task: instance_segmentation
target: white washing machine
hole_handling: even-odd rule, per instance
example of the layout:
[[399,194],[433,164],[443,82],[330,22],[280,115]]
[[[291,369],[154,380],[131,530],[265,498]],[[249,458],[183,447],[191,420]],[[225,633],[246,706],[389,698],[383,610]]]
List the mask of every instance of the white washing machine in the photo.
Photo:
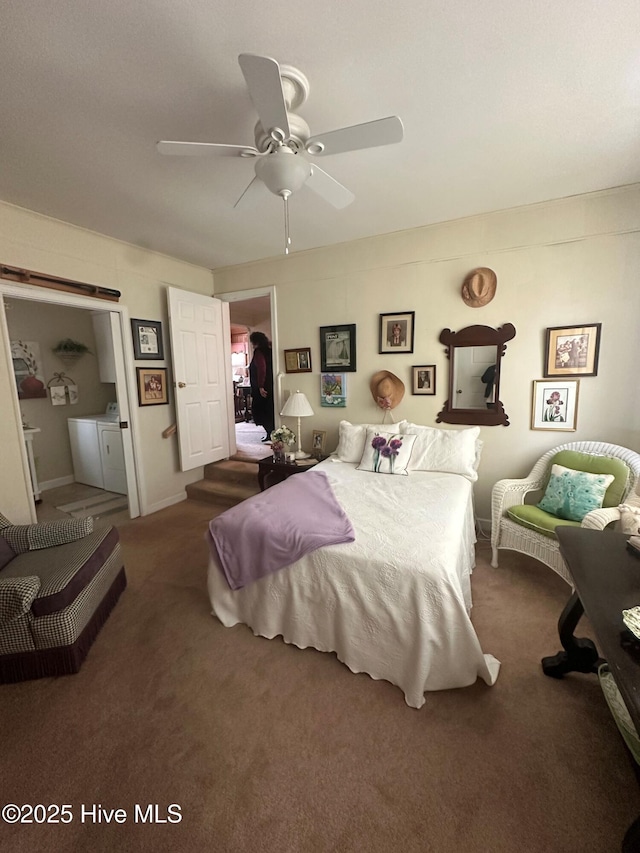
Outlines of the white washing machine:
[[120,494],[127,494],[125,465],[121,431],[119,425],[119,415],[116,403],[109,403],[105,413],[68,419],[68,424],[75,481]]

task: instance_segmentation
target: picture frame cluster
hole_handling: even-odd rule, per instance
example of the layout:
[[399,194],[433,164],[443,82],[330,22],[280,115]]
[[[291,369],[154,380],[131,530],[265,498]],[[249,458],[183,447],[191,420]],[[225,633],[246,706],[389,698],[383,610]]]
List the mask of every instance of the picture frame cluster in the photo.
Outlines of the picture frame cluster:
[[[356,324],[337,324],[319,327],[320,357],[320,406],[330,408],[345,407],[347,400],[346,390],[347,374],[357,371],[356,344]],[[405,354],[414,352],[415,338],[415,311],[403,311],[378,314],[378,354]],[[412,394],[418,396],[434,396],[436,392],[436,364],[431,364],[412,365],[410,382]],[[292,374],[312,372],[312,357],[310,347],[284,349],[285,373]]]
[[[135,361],[164,361],[164,352],[162,326],[161,321],[138,319],[131,319],[131,326]],[[136,367],[138,402],[140,407],[160,405],[168,405],[169,401],[168,390],[168,370],[165,366],[149,367]]]
[[531,412],[531,430],[576,431],[580,382],[581,377],[597,377],[602,323],[587,324],[547,327],[545,334],[543,373],[545,379],[533,381]]

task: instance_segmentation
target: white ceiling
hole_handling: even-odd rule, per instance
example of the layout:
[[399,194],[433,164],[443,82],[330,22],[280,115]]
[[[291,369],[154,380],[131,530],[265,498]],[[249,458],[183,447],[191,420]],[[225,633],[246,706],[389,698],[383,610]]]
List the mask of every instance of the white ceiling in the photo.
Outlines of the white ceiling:
[[265,55],[299,68],[310,80],[310,96],[300,111],[314,134],[394,114],[402,118],[406,136],[401,144],[326,157],[321,166],[355,193],[353,205],[337,211],[305,186],[290,199],[293,251],[640,181],[640,2],[633,0],[339,0],[257,3],[253,0],[61,0],[3,0],[0,21],[0,199],[109,235],[211,268],[278,255],[283,245],[283,203],[264,188],[232,207],[253,176],[252,160],[161,156],[154,146],[161,139],[253,144],[255,113],[236,57],[243,52]]

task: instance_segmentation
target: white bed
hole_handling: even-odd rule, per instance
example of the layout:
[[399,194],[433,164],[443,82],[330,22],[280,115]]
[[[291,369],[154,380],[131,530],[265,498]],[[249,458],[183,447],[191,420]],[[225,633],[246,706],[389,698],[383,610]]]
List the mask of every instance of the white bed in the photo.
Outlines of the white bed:
[[402,688],[408,705],[419,709],[424,703],[424,692],[469,686],[480,676],[489,686],[496,681],[500,664],[493,656],[483,653],[469,614],[471,607],[470,575],[473,567],[475,537],[471,481],[457,474],[412,471],[409,476],[389,476],[358,470],[356,465],[331,458],[314,467],[326,473],[337,499],[351,521],[356,535],[355,542],[322,547],[289,566],[234,592],[230,589],[214,556],[209,560],[208,585],[213,612],[227,628],[244,622],[255,634],[272,639],[280,634],[287,643],[334,653],[354,672],[365,672],[375,679],[384,679]]

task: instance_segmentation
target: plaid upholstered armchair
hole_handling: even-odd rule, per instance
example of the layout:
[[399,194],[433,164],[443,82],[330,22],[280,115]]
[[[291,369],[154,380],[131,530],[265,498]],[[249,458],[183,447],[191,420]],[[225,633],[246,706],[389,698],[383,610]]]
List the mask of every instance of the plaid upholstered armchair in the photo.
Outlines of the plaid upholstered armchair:
[[0,514],[0,683],[15,682],[34,678],[76,673],[99,631],[126,585],[126,579],[117,530],[109,525],[94,529],[92,519],[75,519],[16,526]]

